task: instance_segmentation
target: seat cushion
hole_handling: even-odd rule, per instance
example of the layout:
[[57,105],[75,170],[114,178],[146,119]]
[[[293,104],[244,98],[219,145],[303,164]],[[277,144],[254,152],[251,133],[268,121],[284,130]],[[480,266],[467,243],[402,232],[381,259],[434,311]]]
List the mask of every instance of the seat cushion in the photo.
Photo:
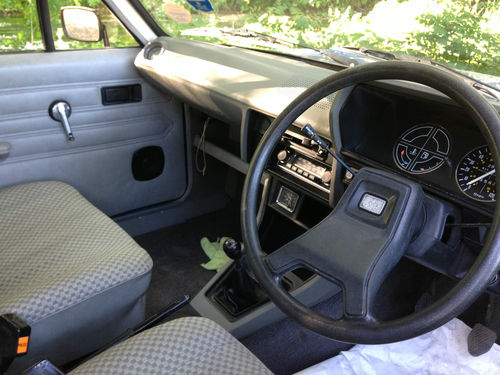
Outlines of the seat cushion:
[[158,375],[163,374],[176,375],[206,375],[215,374],[219,375],[240,374],[272,374],[269,370],[247,349],[224,329],[209,319],[196,317],[177,319],[146,331],[112,348],[83,364],[69,374],[74,375],[115,375],[134,375],[141,374]]
[[[102,317],[94,315],[95,306],[89,311],[78,311],[79,306],[92,307],[92,299],[105,295],[108,302],[104,301],[107,315],[113,312],[113,289],[127,284],[133,293],[121,295],[122,317],[134,310],[134,317],[125,329],[133,323],[142,320],[144,314],[134,306],[148,288],[152,262],[148,254],[114,222],[91,204],[72,187],[64,183],[53,181],[45,181],[14,186],[0,191],[0,313],[15,313],[37,330],[33,332],[29,352],[33,353],[37,344],[47,346],[55,345],[59,338],[51,337],[51,343],[41,340],[41,335],[54,335],[54,330],[64,332],[64,327],[57,327],[57,314],[63,316],[75,334],[85,333],[84,326],[81,331],[75,328],[83,321],[88,322]],[[49,332],[44,332],[44,321],[50,322]],[[113,337],[101,337],[100,341],[107,341]],[[141,286],[137,289],[134,280],[140,281]],[[88,338],[74,336],[71,340]],[[52,352],[45,350],[45,354]]]

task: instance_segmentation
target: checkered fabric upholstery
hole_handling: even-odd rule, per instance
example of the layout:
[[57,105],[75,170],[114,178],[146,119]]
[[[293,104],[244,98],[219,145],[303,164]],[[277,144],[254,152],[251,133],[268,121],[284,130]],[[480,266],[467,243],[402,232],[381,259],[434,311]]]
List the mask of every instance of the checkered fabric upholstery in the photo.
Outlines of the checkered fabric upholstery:
[[196,317],[177,319],[146,331],[108,350],[100,355],[83,364],[69,374],[72,375],[136,375],[140,374],[157,375],[196,375],[272,374],[252,353],[221,327],[209,319]]
[[91,297],[99,293],[149,272],[152,266],[152,261],[148,254],[141,248],[114,222],[92,205],[73,188],[61,182],[47,181],[14,186],[0,191],[0,313],[15,313],[30,324],[32,324]]

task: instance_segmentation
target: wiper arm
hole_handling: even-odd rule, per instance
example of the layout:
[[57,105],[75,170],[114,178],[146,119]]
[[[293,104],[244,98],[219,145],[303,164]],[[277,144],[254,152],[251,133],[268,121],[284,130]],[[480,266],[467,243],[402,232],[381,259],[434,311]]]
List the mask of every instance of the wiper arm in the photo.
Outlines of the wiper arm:
[[385,51],[384,51],[362,47],[344,46],[343,48],[354,50],[362,53],[368,56],[378,58],[384,60],[399,60],[395,54]]
[[237,29],[231,28],[233,29],[221,29],[220,31],[224,34],[239,37],[245,38],[256,39],[260,40],[274,44],[278,44],[288,46],[292,46],[295,44],[289,42],[282,39],[276,38],[266,34],[245,29],[241,28]]
[[350,59],[340,57],[342,56],[337,56],[327,51],[306,45],[298,43],[287,41],[283,39],[277,38],[263,33],[257,32],[253,32],[262,37],[269,38],[274,41],[280,44],[292,45],[292,46],[300,48],[307,49],[314,51],[335,62],[346,67],[354,66],[359,64],[354,62]]
[[333,54],[327,51],[318,49],[311,47],[301,47],[304,48],[308,48],[317,52],[331,60],[346,67],[350,67],[359,65],[359,62],[355,60],[336,55]]
[[223,33],[227,33],[229,35],[242,37],[249,38],[257,38],[270,43],[283,45],[287,47],[293,47],[306,49],[314,51],[342,66],[347,67],[358,65],[358,63],[353,61],[353,60],[334,55],[324,50],[294,42],[292,42],[263,33],[249,30],[245,29],[232,29],[223,31]]
[[368,56],[375,57],[384,60],[391,60],[410,61],[422,63],[437,66],[462,77],[471,82],[474,88],[487,94],[500,102],[500,91],[496,88],[476,78],[471,77],[468,75],[446,65],[435,61],[431,59],[426,59],[404,54],[395,54],[390,52],[373,49],[362,47],[349,47],[351,46],[345,48],[356,50]]
[[181,33],[188,35],[218,37],[225,35],[236,38],[245,38],[276,45],[281,45],[290,48],[301,48],[315,51],[340,66],[344,67],[348,67],[359,64],[355,60],[336,55],[320,49],[275,37],[267,34],[242,28],[234,29],[236,28],[211,28],[204,27],[200,28],[185,30]]

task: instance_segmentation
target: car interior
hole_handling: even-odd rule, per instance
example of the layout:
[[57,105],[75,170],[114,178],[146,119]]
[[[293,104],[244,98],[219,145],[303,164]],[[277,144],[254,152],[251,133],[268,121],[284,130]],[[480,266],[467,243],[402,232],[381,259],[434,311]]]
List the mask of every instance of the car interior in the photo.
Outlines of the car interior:
[[[491,349],[500,331],[500,238],[495,169],[500,166],[500,102],[487,90],[478,90],[462,77],[437,66],[411,61],[377,61],[350,67],[267,51],[167,36],[138,0],[107,0],[104,5],[136,42],[136,47],[110,48],[98,14],[88,7],[67,7],[59,13],[66,40],[105,42],[106,48],[52,51],[46,39],[44,52],[1,53],[0,63],[0,371],[9,374],[293,374],[361,344],[384,344],[410,339],[435,329],[457,317],[473,329],[469,337],[479,355]],[[52,36],[47,0],[37,1],[41,31]]]

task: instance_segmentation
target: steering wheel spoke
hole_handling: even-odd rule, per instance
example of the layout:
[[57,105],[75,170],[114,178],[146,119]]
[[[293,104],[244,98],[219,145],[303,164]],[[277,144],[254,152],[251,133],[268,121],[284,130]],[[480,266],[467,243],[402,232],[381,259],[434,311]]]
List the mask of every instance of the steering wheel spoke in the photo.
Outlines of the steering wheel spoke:
[[273,274],[280,277],[291,271],[292,271],[300,266],[300,262],[297,256],[300,252],[296,245],[294,240],[269,254],[264,257],[265,261]]
[[366,289],[363,284],[363,280],[351,280],[347,283],[344,283],[341,287],[342,289],[344,306],[343,315],[343,320],[356,321],[365,321],[371,319],[372,307],[375,293],[367,293]]
[[282,247],[268,257],[267,261],[274,274],[282,275],[300,264],[342,287],[344,294],[346,316],[357,317],[367,316],[369,303],[375,295],[382,281],[404,253],[414,233],[419,229],[422,222],[423,191],[419,185],[385,172],[371,169],[364,169],[359,172],[339,203],[328,217],[302,235]]
[[320,235],[326,230],[328,225],[324,223],[321,223],[316,226],[297,238],[289,242],[266,256],[265,260],[271,272],[279,277],[283,276],[287,273],[301,267],[307,268],[309,270],[324,277],[333,283],[338,284],[336,277],[329,272],[328,262],[330,257],[325,258],[324,249],[312,246],[315,242],[314,238]]

